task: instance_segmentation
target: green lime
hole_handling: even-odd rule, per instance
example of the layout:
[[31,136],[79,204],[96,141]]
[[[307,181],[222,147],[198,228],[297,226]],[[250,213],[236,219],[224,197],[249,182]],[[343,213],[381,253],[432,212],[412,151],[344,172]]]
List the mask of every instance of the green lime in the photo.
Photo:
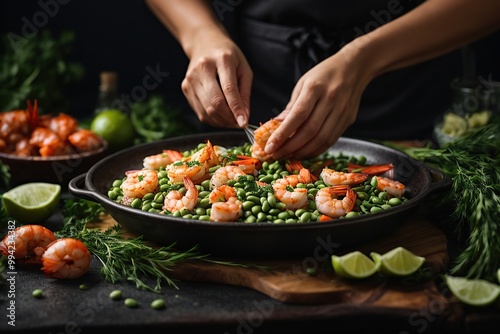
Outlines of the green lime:
[[397,247],[382,255],[373,251],[370,255],[375,262],[375,263],[379,264],[379,271],[384,274],[390,276],[405,276],[410,275],[417,271],[421,267],[425,261],[425,257],[418,256],[406,249],[402,247]]
[[336,274],[342,277],[349,278],[354,278],[359,279],[368,277],[376,273],[378,269],[378,265],[367,256],[359,251],[355,251],[341,256],[331,255],[331,261]]
[[121,111],[116,109],[109,109],[101,112],[93,118],[90,124],[90,130],[99,135],[107,141],[111,150],[116,150],[125,148],[129,146],[133,145],[136,134],[132,121],[128,115]]
[[449,289],[458,300],[469,305],[478,306],[485,306],[494,302],[500,294],[500,286],[485,280],[479,279],[470,279],[463,277],[457,277],[445,275],[445,281]]
[[61,191],[61,186],[57,184],[38,182],[28,183],[13,188],[2,195],[2,203],[7,215],[17,220],[22,224],[33,223],[38,223],[48,218],[58,208]]
[[498,269],[497,272],[497,279],[500,284],[500,269]]

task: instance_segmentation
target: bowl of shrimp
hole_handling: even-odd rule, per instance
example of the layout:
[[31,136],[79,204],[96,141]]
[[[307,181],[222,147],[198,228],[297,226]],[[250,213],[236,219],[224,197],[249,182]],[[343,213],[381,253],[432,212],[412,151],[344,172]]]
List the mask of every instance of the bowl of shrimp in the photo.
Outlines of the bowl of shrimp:
[[370,142],[343,137],[322,156],[308,161],[269,161],[248,139],[243,131],[226,131],[177,137],[139,145],[114,153],[96,164],[86,173],[70,181],[69,190],[73,195],[100,203],[114,219],[130,233],[159,244],[174,244],[180,249],[189,249],[196,246],[202,251],[215,255],[257,258],[279,258],[331,253],[338,247],[348,247],[384,236],[406,221],[429,195],[449,187],[451,183],[449,178],[439,170],[429,167],[398,150]]
[[87,171],[92,166],[107,154],[108,143],[101,137],[89,130],[80,127],[76,118],[62,112],[57,115],[45,114],[39,116],[36,99],[33,105],[29,100],[27,109],[13,110],[0,113],[0,159],[3,165],[7,166],[10,174],[9,186],[11,187],[30,182],[44,182],[60,184],[66,188],[69,181],[76,176]]

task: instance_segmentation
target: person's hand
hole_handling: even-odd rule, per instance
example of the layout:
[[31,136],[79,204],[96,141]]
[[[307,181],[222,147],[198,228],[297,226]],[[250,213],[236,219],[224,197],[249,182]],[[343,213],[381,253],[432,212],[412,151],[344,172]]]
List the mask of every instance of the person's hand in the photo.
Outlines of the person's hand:
[[301,77],[294,88],[291,98],[284,111],[274,119],[282,121],[281,126],[270,136],[265,149],[266,153],[271,154],[274,159],[282,159],[293,158],[298,159],[311,158],[322,153],[335,143],[344,132],[356,119],[362,93],[368,83],[370,76],[366,73],[363,65],[355,61],[357,52],[354,48],[344,49],[340,51],[317,65]]
[[224,35],[219,34],[215,37],[205,35],[194,43],[190,56],[190,60],[186,75],[182,83],[182,90],[192,108],[200,121],[215,127],[224,127],[233,128],[246,126],[249,118],[249,105],[253,73],[244,55],[234,42]]

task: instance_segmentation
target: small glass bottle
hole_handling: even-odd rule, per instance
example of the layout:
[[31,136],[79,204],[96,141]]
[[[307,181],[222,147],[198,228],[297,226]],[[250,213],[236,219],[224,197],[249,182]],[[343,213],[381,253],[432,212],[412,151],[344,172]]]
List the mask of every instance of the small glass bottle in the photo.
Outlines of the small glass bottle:
[[121,109],[122,104],[121,103],[118,94],[118,77],[116,72],[108,71],[104,71],[100,73],[100,82],[98,98],[97,104],[93,114],[98,114],[104,110],[113,109]]

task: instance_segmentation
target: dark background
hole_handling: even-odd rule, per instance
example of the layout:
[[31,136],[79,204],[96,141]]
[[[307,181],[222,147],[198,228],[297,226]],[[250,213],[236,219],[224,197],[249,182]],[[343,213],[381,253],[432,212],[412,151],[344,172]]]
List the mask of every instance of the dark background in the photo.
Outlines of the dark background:
[[[23,16],[32,23],[34,14],[44,10],[40,3],[51,4],[58,4],[58,13],[49,18],[47,25],[42,29],[49,29],[56,35],[65,30],[73,30],[76,36],[71,60],[80,62],[86,70],[83,79],[72,87],[65,87],[70,99],[70,112],[78,116],[85,116],[92,113],[97,101],[97,91],[99,84],[99,72],[105,70],[117,71],[119,78],[119,88],[121,93],[129,94],[134,87],[140,84],[147,73],[146,66],[154,68],[158,65],[161,71],[170,73],[168,77],[150,93],[159,93],[163,95],[167,103],[192,113],[181,91],[180,85],[187,65],[187,59],[177,42],[151,12],[143,0],[58,0],[65,4],[61,4],[56,0],[0,0],[0,33],[13,32],[20,35],[24,25]],[[492,74],[495,80],[500,80],[500,33],[495,33],[473,44],[477,65],[477,73],[486,77]],[[231,11],[226,11],[223,23],[231,29]]]

